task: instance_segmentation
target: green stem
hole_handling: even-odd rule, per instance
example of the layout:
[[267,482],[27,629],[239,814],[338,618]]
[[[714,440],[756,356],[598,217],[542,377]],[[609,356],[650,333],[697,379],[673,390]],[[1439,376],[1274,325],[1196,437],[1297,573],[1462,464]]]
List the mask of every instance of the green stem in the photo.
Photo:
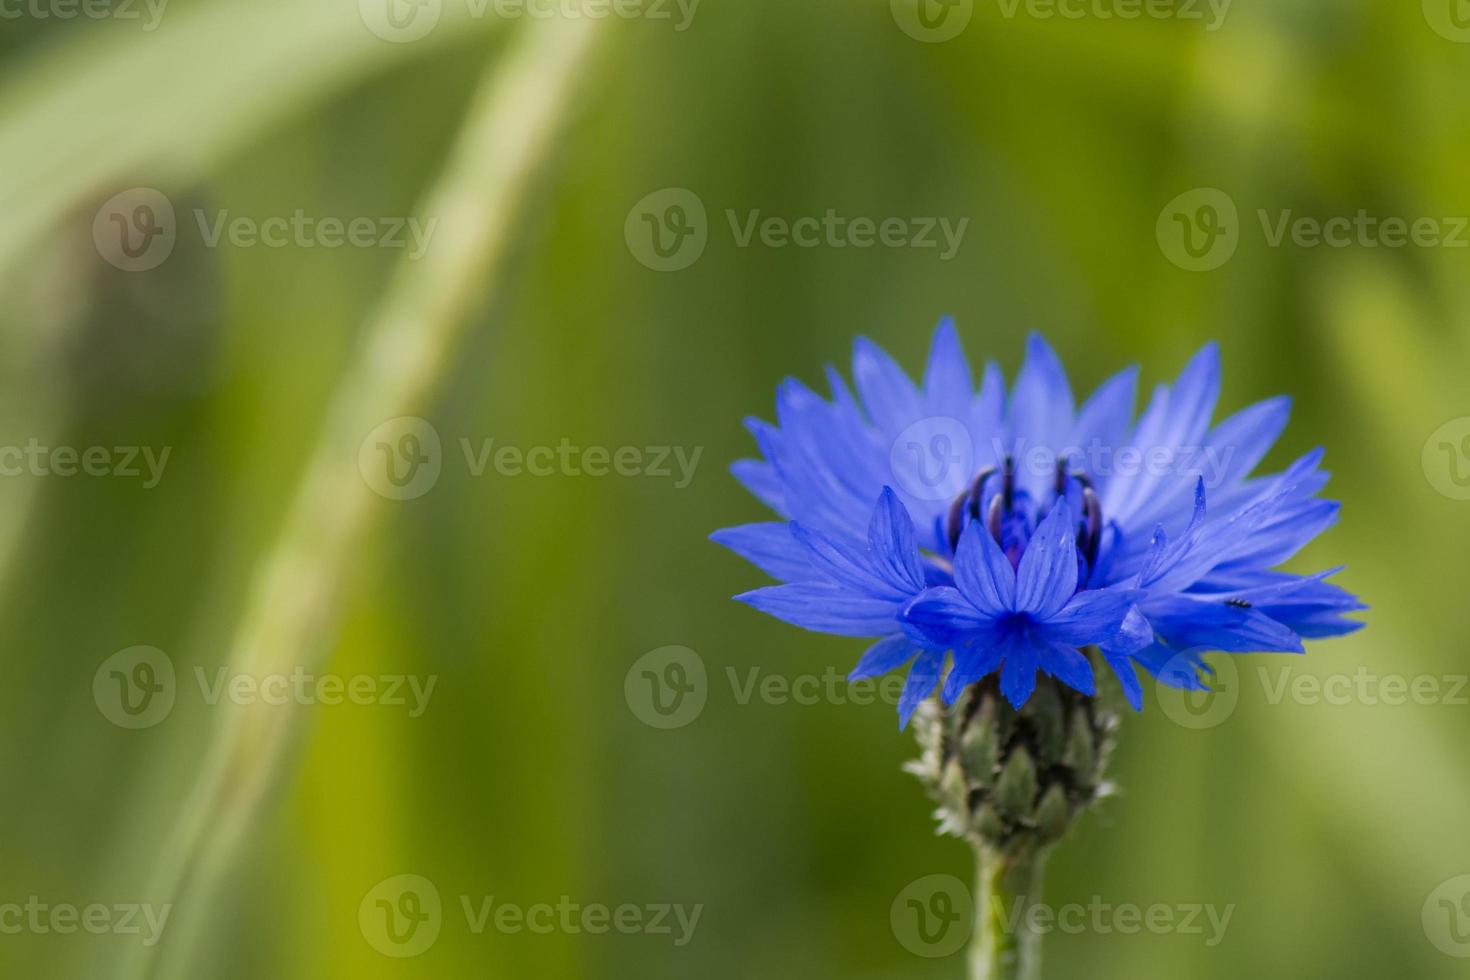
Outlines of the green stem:
[[1043,874],[1048,850],[1027,842],[1000,850],[977,845],[977,883],[975,895],[976,926],[970,949],[970,980],[1040,980],[1041,935],[1034,927],[1032,909],[1042,904]]

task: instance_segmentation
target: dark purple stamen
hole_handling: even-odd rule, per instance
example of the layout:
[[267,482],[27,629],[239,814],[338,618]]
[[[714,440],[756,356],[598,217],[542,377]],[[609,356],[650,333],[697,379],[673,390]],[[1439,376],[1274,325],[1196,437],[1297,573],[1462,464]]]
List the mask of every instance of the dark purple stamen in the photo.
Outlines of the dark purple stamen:
[[1084,484],[1083,491],[1083,499],[1085,515],[1084,529],[1079,534],[1078,546],[1086,560],[1089,572],[1096,564],[1099,551],[1102,528],[1102,516],[1100,503],[1091,486]]
[[967,510],[971,519],[978,520],[980,516],[979,511],[986,481],[997,472],[995,467],[988,467],[977,474],[967,491],[956,498],[951,504],[946,524],[946,530],[951,553],[955,551],[965,523],[965,514]]
[[[1000,469],[1001,487],[986,503],[987,484],[997,473],[996,467],[989,467],[978,473],[965,492],[953,501],[948,511],[945,528],[951,552],[956,549],[964,527],[970,521],[984,521],[984,528],[998,544],[1004,545],[1001,526],[1016,506],[1015,470],[1013,457],[1008,456],[1003,459]],[[1084,578],[1096,564],[1099,555],[1103,525],[1101,504],[1092,482],[1086,472],[1069,472],[1069,459],[1064,457],[1058,462],[1054,484],[1055,500],[1065,500],[1074,480],[1081,497],[1076,544],[1084,565],[1082,571]],[[1013,563],[1019,560],[1019,552],[1025,547],[1023,543],[1014,547]]]

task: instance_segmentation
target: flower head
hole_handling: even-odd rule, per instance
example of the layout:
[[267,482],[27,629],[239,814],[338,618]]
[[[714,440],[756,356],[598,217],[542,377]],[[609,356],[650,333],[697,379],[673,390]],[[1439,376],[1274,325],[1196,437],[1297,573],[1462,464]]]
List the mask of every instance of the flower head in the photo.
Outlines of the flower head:
[[777,391],[777,424],[749,422],[764,459],[735,463],[735,476],[785,520],[726,529],[713,536],[784,583],[736,597],[787,622],[822,632],[878,638],[850,676],[856,680],[912,664],[899,706],[901,725],[938,684],[952,655],[942,697],[950,704],[965,687],[999,671],[1002,693],[1017,708],[1032,694],[1038,670],[1089,696],[1095,689],[1092,662],[1082,649],[1096,646],[1136,709],[1143,700],[1136,664],[1166,685],[1200,689],[1208,650],[1302,652],[1302,638],[1340,635],[1363,625],[1343,616],[1364,606],[1326,579],[1332,572],[1303,576],[1274,570],[1337,518],[1337,503],[1316,497],[1327,479],[1315,450],[1275,476],[1250,476],[1286,424],[1288,401],[1267,400],[1212,425],[1220,375],[1217,349],[1209,344],[1192,359],[1172,386],[1158,386],[1142,416],[1133,420],[1136,369],[1114,375],[1077,409],[1061,362],[1039,335],[1029,338],[1026,361],[1009,393],[996,366],[987,364],[978,391],[952,323],[938,328],[921,387],[873,343],[859,339],[854,354],[855,397],[837,372],[829,367],[830,401],[791,379]]

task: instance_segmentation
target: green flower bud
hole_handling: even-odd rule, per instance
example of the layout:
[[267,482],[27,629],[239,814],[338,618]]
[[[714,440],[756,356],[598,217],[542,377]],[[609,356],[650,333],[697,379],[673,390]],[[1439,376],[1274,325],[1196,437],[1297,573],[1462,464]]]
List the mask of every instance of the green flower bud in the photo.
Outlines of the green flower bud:
[[1005,764],[995,790],[996,804],[1002,815],[1017,821],[1030,815],[1037,790],[1037,775],[1031,756],[1024,746],[1019,746],[1011,755]]

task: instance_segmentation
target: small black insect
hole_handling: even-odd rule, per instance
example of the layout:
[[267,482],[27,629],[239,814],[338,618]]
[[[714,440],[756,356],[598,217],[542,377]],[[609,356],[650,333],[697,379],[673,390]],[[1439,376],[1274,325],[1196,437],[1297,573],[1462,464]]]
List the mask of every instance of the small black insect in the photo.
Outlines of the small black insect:
[[1226,600],[1226,605],[1237,608],[1243,609],[1247,609],[1251,608],[1251,603],[1246,600],[1235,598]]

